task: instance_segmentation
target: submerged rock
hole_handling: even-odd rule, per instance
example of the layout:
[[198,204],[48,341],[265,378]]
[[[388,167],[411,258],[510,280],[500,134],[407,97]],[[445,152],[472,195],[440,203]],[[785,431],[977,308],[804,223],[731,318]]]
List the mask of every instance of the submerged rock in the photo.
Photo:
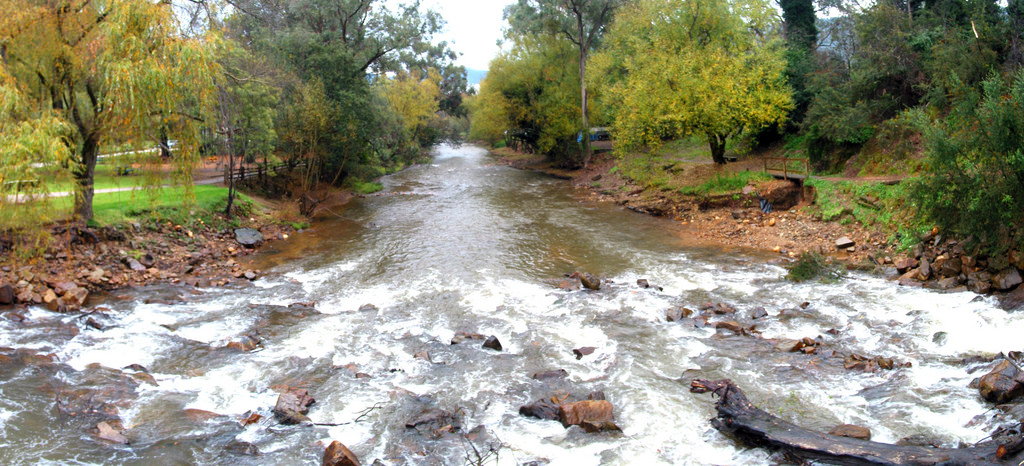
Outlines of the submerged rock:
[[258,456],[260,452],[259,448],[255,445],[251,443],[242,441],[234,441],[227,445],[225,449],[232,454],[244,456]]
[[596,349],[595,347],[582,347],[580,348],[573,349],[573,352],[577,360],[580,360],[584,356],[592,354]]
[[117,428],[106,421],[98,423],[96,427],[97,431],[97,436],[99,439],[118,444],[127,444],[129,443],[128,439],[124,436],[119,428]]
[[554,370],[538,372],[533,374],[532,377],[533,379],[543,381],[555,379],[559,379],[568,377],[568,372],[563,369],[557,369],[559,370]]
[[451,341],[451,344],[454,345],[462,343],[469,340],[483,340],[486,338],[482,335],[477,333],[472,333],[460,331],[455,334]]
[[345,445],[338,441],[334,441],[326,448],[321,465],[324,466],[359,466],[360,464],[356,457]]

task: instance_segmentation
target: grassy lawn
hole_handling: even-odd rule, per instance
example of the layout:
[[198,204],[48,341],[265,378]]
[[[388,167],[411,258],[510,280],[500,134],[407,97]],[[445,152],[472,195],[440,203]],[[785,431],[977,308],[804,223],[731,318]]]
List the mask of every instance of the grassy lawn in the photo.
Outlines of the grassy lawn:
[[[711,156],[706,140],[700,137],[691,137],[684,139],[668,142],[651,154],[629,154],[622,156],[613,171],[641,186],[696,196],[721,194],[738,191],[749,183],[772,179],[758,165],[755,170],[744,164],[731,163],[724,166],[711,165]],[[734,144],[731,138],[730,147]]]
[[[145,178],[140,168],[135,168],[131,175],[120,176],[116,173],[116,169],[128,162],[117,162],[116,159],[103,159],[97,165],[94,180],[94,189],[98,190],[104,189],[142,186]],[[43,176],[44,183],[45,181],[49,187],[50,192],[69,192],[74,190],[75,181],[65,176],[59,178],[55,172],[51,172]]]
[[[141,190],[95,194],[93,206],[95,220],[101,224],[114,224],[147,220],[155,218],[164,221],[170,221],[176,224],[189,225],[201,221],[208,224],[215,221],[214,214],[222,210],[226,204],[228,188],[213,186],[194,186],[193,191],[195,203],[187,208],[185,202],[187,196],[185,188],[156,188],[152,190]],[[53,204],[60,212],[70,214],[73,203],[72,197],[54,198]],[[251,205],[252,201],[240,193],[235,202]],[[151,197],[155,193],[155,198]]]

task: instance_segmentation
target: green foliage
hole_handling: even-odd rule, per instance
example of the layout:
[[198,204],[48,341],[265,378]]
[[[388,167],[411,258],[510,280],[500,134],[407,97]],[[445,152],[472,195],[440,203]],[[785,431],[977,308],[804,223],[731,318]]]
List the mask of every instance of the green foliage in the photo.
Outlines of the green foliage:
[[833,263],[821,254],[814,252],[803,252],[788,268],[786,279],[796,282],[804,282],[814,280],[818,280],[824,282],[833,282],[845,277],[845,271],[840,265]]
[[606,47],[593,58],[595,80],[601,91],[601,99],[613,120],[612,128],[620,149],[631,150],[657,146],[664,140],[692,134],[707,135],[714,161],[725,164],[724,151],[728,138],[744,129],[752,130],[783,121],[792,105],[791,92],[783,77],[785,62],[781,40],[758,33],[777,27],[774,12],[766,2],[730,2],[726,0],[643,0],[629,6],[620,13],[606,39]]
[[493,59],[487,76],[482,83],[480,93],[470,102],[471,122],[470,137],[494,144],[502,140],[521,149],[548,155],[565,166],[574,166],[580,163],[576,135],[579,129],[577,121],[580,96],[576,67],[564,65],[576,59],[570,44],[544,36],[523,36],[517,38],[512,51]]
[[[30,0],[26,2],[3,2],[0,6],[0,17],[5,17],[0,39],[3,50],[3,77],[6,85],[20,90],[18,100],[24,111],[21,121],[37,121],[36,129],[51,128],[53,141],[63,143],[71,159],[62,164],[77,180],[75,214],[86,221],[92,217],[93,174],[100,145],[107,139],[157,141],[160,134],[169,130],[179,142],[173,162],[175,180],[189,185],[192,166],[197,159],[197,150],[202,121],[212,121],[208,112],[212,107],[213,82],[220,69],[213,57],[219,38],[214,30],[201,37],[182,36],[178,19],[166,4],[137,0],[112,0],[107,2]],[[39,152],[40,158],[29,163],[52,161],[54,150],[49,148]],[[26,153],[18,158],[36,158],[36,152]]]
[[924,218],[935,222],[945,230],[964,235],[972,235],[992,247],[1006,246],[1013,238],[1009,235],[1024,224],[1024,111],[1024,69],[1009,77],[994,75],[982,83],[980,90],[959,84],[949,115],[931,124],[925,123],[925,140],[929,171],[914,191],[914,197],[919,200]]
[[875,182],[835,181],[812,177],[807,183],[816,191],[814,209],[823,221],[838,221],[844,224],[855,222],[889,235],[891,240],[901,243],[905,247],[913,247],[919,235],[911,232],[928,230],[920,218],[914,218],[919,204],[911,195],[916,180],[910,179],[891,185]]
[[366,182],[356,179],[349,179],[348,184],[352,190],[360,194],[371,194],[379,191],[383,189],[383,185],[378,182]]

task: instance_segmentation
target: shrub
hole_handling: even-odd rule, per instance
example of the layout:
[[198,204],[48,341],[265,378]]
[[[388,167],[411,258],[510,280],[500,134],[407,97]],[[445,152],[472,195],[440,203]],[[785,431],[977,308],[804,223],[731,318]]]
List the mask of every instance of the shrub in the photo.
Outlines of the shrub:
[[804,282],[812,280],[831,281],[837,280],[845,276],[844,270],[838,265],[831,262],[821,254],[814,252],[803,252],[793,264],[788,267],[788,271],[786,278],[795,282]]
[[929,172],[912,192],[922,207],[920,214],[947,231],[964,236],[974,236],[991,248],[1000,249],[1008,245],[1011,230],[1022,227],[1024,216],[1024,70],[1020,70],[1011,79],[993,75],[977,89],[962,84],[958,86],[951,113],[933,124],[923,123]]

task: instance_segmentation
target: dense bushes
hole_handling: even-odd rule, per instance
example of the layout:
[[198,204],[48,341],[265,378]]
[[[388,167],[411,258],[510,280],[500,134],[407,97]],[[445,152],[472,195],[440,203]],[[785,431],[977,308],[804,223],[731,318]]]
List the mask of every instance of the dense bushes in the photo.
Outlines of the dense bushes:
[[991,247],[1007,246],[1012,241],[1020,242],[1020,238],[1013,238],[1012,234],[1024,225],[1024,95],[1024,69],[1009,77],[994,75],[984,81],[980,90],[955,81],[955,94],[949,114],[934,124],[924,122],[927,152],[928,174],[917,187],[913,195],[921,201],[922,213],[945,229],[964,235],[972,235]]

